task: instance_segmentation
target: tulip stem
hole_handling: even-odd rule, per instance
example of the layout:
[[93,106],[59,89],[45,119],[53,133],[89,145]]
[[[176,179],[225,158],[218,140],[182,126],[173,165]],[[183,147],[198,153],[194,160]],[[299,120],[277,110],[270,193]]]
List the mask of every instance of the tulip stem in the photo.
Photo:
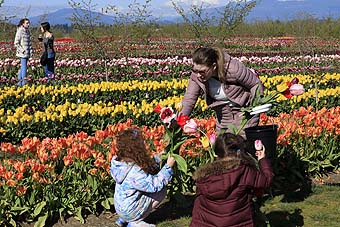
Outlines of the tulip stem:
[[318,84],[316,80],[315,82],[315,98],[316,102],[315,107],[316,111],[318,111]]

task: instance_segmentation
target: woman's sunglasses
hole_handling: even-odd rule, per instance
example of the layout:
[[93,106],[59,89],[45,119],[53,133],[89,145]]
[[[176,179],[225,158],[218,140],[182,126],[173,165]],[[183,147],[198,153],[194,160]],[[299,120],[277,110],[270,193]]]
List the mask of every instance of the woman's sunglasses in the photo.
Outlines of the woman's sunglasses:
[[198,70],[192,69],[191,71],[196,74],[205,75],[210,71],[211,67],[207,68],[209,69],[203,70]]

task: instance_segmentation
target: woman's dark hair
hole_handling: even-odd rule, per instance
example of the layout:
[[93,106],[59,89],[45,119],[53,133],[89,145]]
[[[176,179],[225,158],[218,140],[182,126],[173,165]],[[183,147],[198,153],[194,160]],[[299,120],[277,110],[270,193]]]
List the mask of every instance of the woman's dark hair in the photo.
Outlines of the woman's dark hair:
[[256,164],[254,158],[249,155],[248,152],[246,145],[246,141],[242,136],[233,134],[231,133],[225,133],[220,135],[219,135],[216,140],[214,150],[216,155],[221,159],[233,159],[237,160],[238,164],[236,165],[243,164],[249,165],[255,167],[256,167]]
[[216,52],[213,48],[200,47],[193,52],[192,59],[194,63],[199,64],[205,65],[209,67],[210,67],[215,63],[217,63],[218,56]]
[[133,128],[128,129],[124,130],[117,136],[116,141],[117,152],[116,150],[117,159],[115,160],[119,161],[132,162],[136,164],[145,172],[151,174],[156,174],[159,170],[158,166],[154,159],[151,156],[150,152],[147,151],[142,133],[138,130]]
[[216,64],[218,77],[221,82],[224,82],[225,72],[225,63],[224,54],[222,49],[217,47],[200,47],[194,51],[192,55],[192,59],[195,64],[205,65],[209,67],[212,67],[214,63]]
[[30,21],[29,20],[28,18],[24,18],[20,20],[17,26],[18,27],[22,26],[26,21]]
[[41,22],[41,27],[42,27],[44,31],[50,31],[50,26],[49,22],[43,22],[42,24]]

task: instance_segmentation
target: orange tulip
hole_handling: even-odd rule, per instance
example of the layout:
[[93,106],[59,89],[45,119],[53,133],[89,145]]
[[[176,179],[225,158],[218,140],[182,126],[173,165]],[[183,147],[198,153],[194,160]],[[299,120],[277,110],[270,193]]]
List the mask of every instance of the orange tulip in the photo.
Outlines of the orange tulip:
[[25,195],[27,190],[27,187],[25,186],[19,186],[17,189],[17,193],[16,193],[18,196]]
[[14,153],[17,151],[17,147],[14,145],[10,143],[4,142],[3,141],[0,145],[0,149],[2,152],[9,153],[13,154]]
[[13,180],[11,179],[6,181],[6,185],[12,187],[16,186],[16,182]]
[[65,156],[63,159],[65,166],[68,166],[72,164],[73,162],[73,160],[71,156]]
[[11,180],[12,179],[14,175],[13,171],[9,170],[10,171],[6,171],[3,177],[4,177],[5,180]]
[[93,168],[91,169],[87,172],[91,175],[96,175],[98,171],[98,169],[97,168]]

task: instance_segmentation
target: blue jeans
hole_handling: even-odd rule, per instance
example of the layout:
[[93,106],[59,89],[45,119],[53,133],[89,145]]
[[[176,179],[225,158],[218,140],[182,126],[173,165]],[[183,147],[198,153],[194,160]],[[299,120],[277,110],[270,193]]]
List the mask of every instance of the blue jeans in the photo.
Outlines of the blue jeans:
[[54,68],[55,54],[53,53],[48,53],[47,63],[44,67],[45,77],[49,78],[49,80],[50,78],[51,80],[54,75]]
[[17,85],[20,86],[22,86],[26,84],[27,83],[26,78],[27,72],[27,68],[28,58],[21,58],[21,65],[20,70],[18,76],[18,81]]

